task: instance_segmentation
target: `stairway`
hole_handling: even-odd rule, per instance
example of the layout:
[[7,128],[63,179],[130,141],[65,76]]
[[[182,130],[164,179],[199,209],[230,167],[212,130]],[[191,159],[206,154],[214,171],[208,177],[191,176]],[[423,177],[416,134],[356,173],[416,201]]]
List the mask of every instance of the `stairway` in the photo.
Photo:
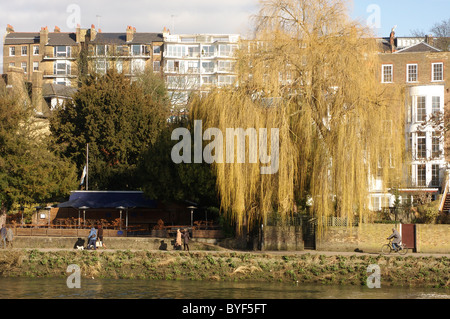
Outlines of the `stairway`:
[[445,196],[445,198],[442,210],[444,212],[449,212],[450,208],[450,193],[447,192],[447,193],[442,196]]

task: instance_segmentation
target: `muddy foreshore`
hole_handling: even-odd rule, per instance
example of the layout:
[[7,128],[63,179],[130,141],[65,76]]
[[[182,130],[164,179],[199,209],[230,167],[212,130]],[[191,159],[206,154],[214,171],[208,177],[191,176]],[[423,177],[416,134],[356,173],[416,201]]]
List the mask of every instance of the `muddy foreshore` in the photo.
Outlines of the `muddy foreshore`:
[[291,255],[230,252],[213,252],[155,251],[105,250],[89,251],[67,250],[52,251],[24,250],[0,250],[0,277],[67,277],[70,273],[66,272],[69,265],[75,264],[80,267],[82,276],[88,278],[104,278],[158,280],[203,280],[226,281],[265,281],[311,283],[339,285],[366,285],[367,279],[373,272],[368,272],[368,266],[374,264],[379,266],[382,284],[392,286],[431,287],[450,288],[450,257],[382,256],[355,255],[347,256],[328,256],[316,254]]

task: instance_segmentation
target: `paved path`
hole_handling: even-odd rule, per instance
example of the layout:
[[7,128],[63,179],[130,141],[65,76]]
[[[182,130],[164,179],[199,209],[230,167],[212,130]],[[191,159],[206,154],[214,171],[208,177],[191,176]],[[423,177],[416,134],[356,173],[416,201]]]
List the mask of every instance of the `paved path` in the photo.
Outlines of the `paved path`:
[[[205,253],[218,254],[223,253],[254,254],[280,255],[284,256],[291,255],[302,255],[309,254],[330,256],[334,256],[338,255],[343,256],[362,255],[379,256],[380,252],[347,252],[325,251],[308,250],[300,251],[249,251],[226,249],[222,247],[216,250],[190,250],[191,253]],[[436,257],[445,257],[450,258],[450,253],[446,254],[440,253],[413,253],[409,252],[405,255],[391,254],[388,256],[400,256],[405,257],[409,256],[418,257],[427,257],[431,256]],[[45,252],[56,251],[72,251],[75,249],[63,248],[14,248],[11,250],[32,250],[34,249]],[[96,251],[103,252],[123,251],[127,250],[132,251],[144,251],[141,249],[106,249],[100,248]],[[170,250],[149,250],[147,251],[160,252],[165,252],[169,253],[174,252],[181,252],[183,251],[168,249]]]

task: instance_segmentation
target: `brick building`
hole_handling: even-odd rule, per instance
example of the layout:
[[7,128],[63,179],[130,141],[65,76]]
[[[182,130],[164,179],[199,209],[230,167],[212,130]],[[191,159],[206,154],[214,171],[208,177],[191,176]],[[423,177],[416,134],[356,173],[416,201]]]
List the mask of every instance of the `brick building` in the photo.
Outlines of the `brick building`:
[[[413,195],[424,194],[431,194],[434,198],[444,191],[447,173],[447,155],[445,151],[443,120],[450,101],[449,88],[450,73],[446,71],[450,61],[450,52],[443,52],[433,46],[433,38],[416,39],[412,38],[395,39],[392,34],[390,40],[380,39],[379,70],[377,76],[380,82],[387,86],[397,84],[402,85],[405,89],[405,141],[407,166],[404,171],[403,180],[405,184],[405,188],[401,190],[402,199],[413,199]],[[393,206],[394,196],[387,196],[381,192],[381,180],[377,184],[371,191],[372,209],[378,210],[384,207]]]
[[109,68],[115,68],[119,73],[123,73],[127,76],[133,77],[147,68],[151,68],[154,72],[161,73],[161,62],[163,43],[163,33],[136,32],[136,28],[127,25],[126,31],[121,33],[102,33],[100,29],[98,33],[93,25],[88,31],[88,37],[86,43],[88,48],[89,66],[89,72],[93,71],[97,73],[104,74]]

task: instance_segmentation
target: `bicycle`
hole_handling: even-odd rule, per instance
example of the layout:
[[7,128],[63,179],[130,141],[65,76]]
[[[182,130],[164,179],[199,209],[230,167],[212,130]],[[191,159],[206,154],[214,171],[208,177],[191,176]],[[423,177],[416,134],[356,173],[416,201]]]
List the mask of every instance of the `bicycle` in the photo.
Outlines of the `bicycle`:
[[408,249],[404,243],[396,244],[400,247],[398,249],[394,249],[392,245],[392,239],[391,241],[390,239],[388,244],[384,244],[381,248],[381,254],[385,255],[389,255],[392,251],[399,253],[397,254],[403,255],[407,254],[408,250]]

